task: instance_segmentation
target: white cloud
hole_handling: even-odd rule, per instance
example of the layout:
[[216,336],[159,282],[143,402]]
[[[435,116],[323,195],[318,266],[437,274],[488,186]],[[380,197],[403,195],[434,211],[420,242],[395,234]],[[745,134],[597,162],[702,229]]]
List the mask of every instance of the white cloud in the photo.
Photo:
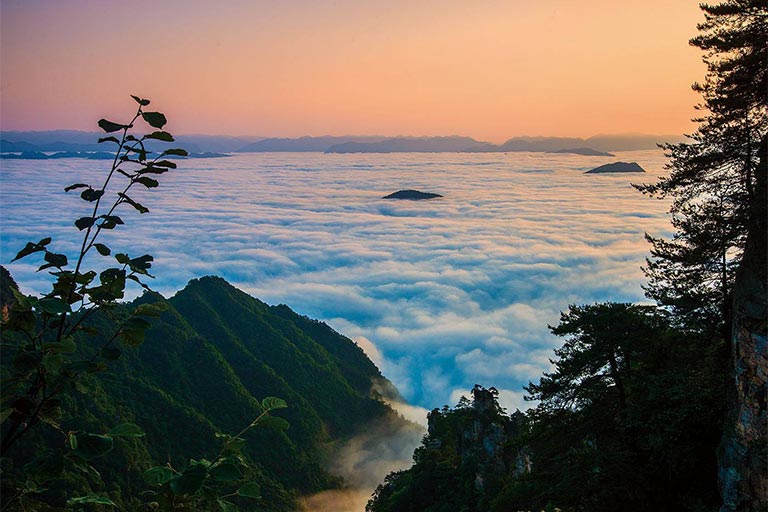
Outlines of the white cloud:
[[356,336],[352,338],[355,343],[362,348],[366,355],[378,368],[382,368],[383,359],[382,355],[378,348],[370,340],[363,336]]
[[[380,155],[244,154],[225,159],[180,161],[180,169],[162,176],[160,188],[138,198],[152,210],[147,216],[124,210],[126,226],[111,232],[105,242],[116,251],[155,255],[153,287],[169,296],[192,278],[216,274],[268,303],[285,303],[298,312],[325,321],[344,334],[354,337],[412,404],[428,409],[450,402],[453,389],[470,389],[476,383],[501,389],[508,404],[518,404],[522,386],[548,368],[552,349],[561,343],[547,329],[571,303],[643,300],[641,267],[648,250],[642,233],[668,234],[665,202],[650,200],[632,189],[626,176],[591,176],[582,172],[600,160],[590,157],[511,153],[506,155],[402,154]],[[87,205],[76,195],[63,193],[63,187],[74,182],[95,182],[103,167],[102,161],[4,161],[0,181],[2,216],[0,256],[6,264],[27,241],[53,235],[52,248],[74,254],[79,244],[79,234],[71,223]],[[7,265],[25,291],[45,291],[46,275],[34,272],[36,259]],[[438,190],[445,198],[423,202],[391,202],[379,198],[402,187]],[[651,172],[631,179],[651,182],[665,162],[660,151],[619,154],[617,159],[635,160]]]

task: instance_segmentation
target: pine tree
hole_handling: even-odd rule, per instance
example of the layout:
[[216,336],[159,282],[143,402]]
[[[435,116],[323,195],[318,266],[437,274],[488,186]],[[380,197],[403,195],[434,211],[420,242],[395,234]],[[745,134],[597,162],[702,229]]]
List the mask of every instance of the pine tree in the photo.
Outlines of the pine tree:
[[692,142],[666,146],[671,158],[670,175],[655,184],[637,187],[648,194],[673,198],[671,211],[676,232],[671,240],[648,237],[653,247],[647,270],[649,278],[648,295],[677,312],[684,325],[716,334],[719,326],[722,341],[730,345],[732,354],[731,397],[719,455],[719,479],[723,503],[721,512],[768,510],[768,463],[765,456],[768,437],[767,399],[768,359],[765,343],[768,328],[767,209],[768,167],[768,0],[726,0],[716,5],[702,4],[705,20],[691,44],[703,50],[708,71],[704,82],[693,86],[702,95],[701,118]]
[[729,0],[717,5],[702,5],[706,21],[699,25],[700,34],[689,42],[703,51],[708,70],[705,81],[692,87],[702,95],[703,103],[697,106],[702,116],[694,120],[701,124],[690,142],[664,146],[670,156],[669,175],[654,184],[637,186],[643,192],[660,197],[672,197],[672,223],[676,231],[671,240],[649,236],[652,256],[646,269],[649,278],[648,295],[662,304],[672,307],[688,326],[728,333],[735,272],[742,258],[749,227],[759,210],[757,166],[768,128],[768,0]]

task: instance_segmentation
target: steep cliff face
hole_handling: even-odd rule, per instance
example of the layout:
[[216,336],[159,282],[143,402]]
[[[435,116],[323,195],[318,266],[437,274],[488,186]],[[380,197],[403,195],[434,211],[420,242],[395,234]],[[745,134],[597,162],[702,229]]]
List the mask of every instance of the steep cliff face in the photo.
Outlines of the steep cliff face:
[[768,138],[764,137],[761,146],[761,159],[756,172],[757,184],[750,214],[750,227],[742,261],[735,281],[732,333],[733,379],[732,399],[721,448],[719,475],[723,504],[720,512],[763,511],[768,509],[768,365],[768,229]]
[[[486,478],[490,475],[497,475],[506,473],[510,465],[508,457],[505,457],[504,448],[508,441],[507,429],[509,425],[509,418],[499,414],[494,388],[486,389],[476,386],[472,391],[473,401],[469,411],[469,421],[464,424],[462,429],[456,432],[457,449],[460,466],[471,466],[475,473],[475,484],[478,489],[483,489]],[[428,419],[429,423],[435,423],[438,413],[433,412]]]
[[501,488],[505,478],[531,472],[530,454],[525,446],[519,446],[518,442],[527,426],[526,416],[518,411],[508,417],[500,407],[497,400],[498,392],[493,388],[486,389],[476,385],[472,391],[472,401],[462,397],[456,408],[433,409],[428,416],[428,433],[414,455],[414,464],[411,469],[390,474],[377,489],[367,508],[371,512],[384,512],[410,510],[431,511],[489,510],[491,501]]

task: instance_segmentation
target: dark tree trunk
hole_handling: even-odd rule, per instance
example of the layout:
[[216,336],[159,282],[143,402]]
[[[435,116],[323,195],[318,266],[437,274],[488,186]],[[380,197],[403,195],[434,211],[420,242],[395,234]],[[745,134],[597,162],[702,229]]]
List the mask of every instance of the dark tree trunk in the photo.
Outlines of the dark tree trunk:
[[755,173],[755,189],[750,214],[750,224],[742,261],[737,273],[733,294],[732,328],[733,386],[729,394],[731,398],[719,455],[719,481],[723,504],[720,512],[755,512],[768,510],[768,415],[765,408],[768,398],[768,210],[768,136],[762,138],[760,146],[761,158]]

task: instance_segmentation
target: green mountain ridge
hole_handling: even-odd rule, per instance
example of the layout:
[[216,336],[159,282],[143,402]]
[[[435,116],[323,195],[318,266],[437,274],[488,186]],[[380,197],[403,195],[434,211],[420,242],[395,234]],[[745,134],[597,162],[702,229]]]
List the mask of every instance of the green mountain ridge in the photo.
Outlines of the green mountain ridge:
[[[105,371],[88,378],[82,390],[63,402],[62,432],[80,429],[102,433],[125,421],[137,424],[146,434],[142,440],[120,443],[109,457],[93,462],[104,478],[110,497],[126,506],[137,491],[145,488],[140,473],[148,467],[168,461],[175,467],[184,467],[189,459],[214,458],[220,447],[216,434],[235,434],[251,423],[260,412],[259,399],[269,396],[282,397],[290,406],[277,414],[290,422],[288,431],[254,427],[247,434],[243,454],[256,469],[255,479],[263,489],[257,510],[294,511],[298,497],[345,486],[343,479],[326,469],[341,446],[373,422],[389,436],[401,429],[417,431],[421,428],[404,420],[372,390],[372,383],[386,380],[360,347],[328,326],[295,313],[285,305],[270,306],[238,290],[219,277],[206,277],[194,280],[169,300],[150,292],[130,304],[116,306],[110,313],[113,319],[101,314],[92,324],[101,332],[112,332],[116,322],[137,305],[162,301],[169,307],[160,318],[154,320],[143,344],[138,349],[122,349],[122,356]],[[100,347],[100,340],[83,335],[77,346]],[[14,463],[23,464],[35,453],[14,453]],[[3,271],[3,301],[7,300],[10,275]],[[84,483],[74,484],[69,474],[69,486],[91,492]],[[47,432],[42,435],[55,438],[56,433]],[[3,353],[5,361],[13,355]]]

